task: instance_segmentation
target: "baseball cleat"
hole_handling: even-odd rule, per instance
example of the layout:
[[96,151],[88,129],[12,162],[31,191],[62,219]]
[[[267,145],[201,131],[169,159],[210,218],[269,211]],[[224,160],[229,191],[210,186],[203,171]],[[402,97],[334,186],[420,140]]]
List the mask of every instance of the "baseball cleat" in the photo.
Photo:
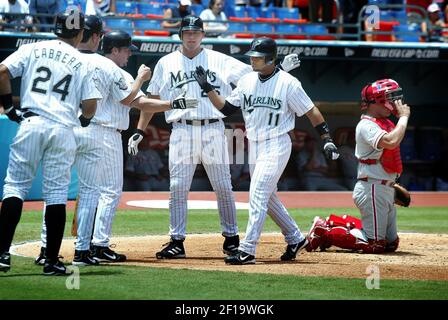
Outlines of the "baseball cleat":
[[75,250],[75,253],[74,258],[72,262],[72,265],[80,266],[84,266],[99,265],[99,262],[93,258],[91,252],[88,250]]
[[0,271],[7,272],[10,270],[11,263],[10,254],[9,252],[6,252],[0,255]]
[[127,257],[123,254],[119,254],[112,250],[108,247],[105,247],[93,245],[92,247],[93,249],[91,253],[91,258],[99,262],[122,262],[126,261]]
[[49,276],[53,276],[51,275],[58,276],[66,276],[70,275],[74,272],[72,271],[67,269],[63,263],[59,260],[58,260],[54,263],[50,262],[46,259],[43,270],[44,275]]
[[242,251],[238,251],[235,255],[229,256],[224,259],[224,260],[226,264],[237,265],[241,265],[254,264],[256,263],[255,256],[246,253]]
[[305,237],[301,242],[297,243],[298,244],[287,245],[285,253],[279,258],[283,261],[290,261],[295,260],[296,257],[299,252],[308,245],[308,241]]
[[46,255],[46,249],[45,247],[41,247],[39,256],[35,258],[34,264],[35,263],[37,265],[42,265],[42,267],[45,263]]
[[179,240],[171,239],[172,240],[168,243],[164,244],[165,248],[159,252],[156,253],[156,258],[159,259],[177,259],[186,258],[185,251],[183,244],[183,240]]
[[236,236],[225,236],[225,240],[223,244],[223,253],[229,255],[229,256],[237,254],[239,245],[239,235],[234,235]]

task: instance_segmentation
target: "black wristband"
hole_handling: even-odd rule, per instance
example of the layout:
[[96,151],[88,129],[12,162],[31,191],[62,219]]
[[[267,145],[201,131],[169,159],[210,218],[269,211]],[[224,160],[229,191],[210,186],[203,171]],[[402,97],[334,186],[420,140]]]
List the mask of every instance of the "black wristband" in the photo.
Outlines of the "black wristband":
[[276,68],[281,69],[279,70],[284,70],[281,64],[282,63],[278,63],[276,66]]
[[327,134],[330,134],[329,128],[327,123],[325,121],[314,127],[320,136]]
[[79,117],[80,122],[82,127],[87,127],[90,123],[90,122],[93,117],[89,118],[84,117],[81,113],[81,115]]
[[334,143],[334,142],[331,137],[326,137],[323,139],[324,143],[324,144],[329,143]]
[[136,130],[135,128],[134,134],[139,134],[143,136],[145,136],[145,132],[144,131],[137,128]]
[[12,95],[12,93],[8,93],[10,94],[6,94],[0,95],[0,100],[5,110],[11,108],[9,107],[13,106]]

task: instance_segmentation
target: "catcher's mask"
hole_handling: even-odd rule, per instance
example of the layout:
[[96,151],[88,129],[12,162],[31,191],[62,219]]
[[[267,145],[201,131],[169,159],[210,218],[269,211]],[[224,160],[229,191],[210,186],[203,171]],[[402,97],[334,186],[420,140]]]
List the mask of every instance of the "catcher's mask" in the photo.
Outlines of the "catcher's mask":
[[391,79],[384,79],[382,80],[378,80],[372,83],[368,84],[362,89],[361,94],[362,101],[361,104],[361,110],[365,110],[370,104],[375,103],[383,105],[386,109],[390,110],[394,115],[396,112],[394,101],[403,100],[403,96],[402,89],[396,81]]

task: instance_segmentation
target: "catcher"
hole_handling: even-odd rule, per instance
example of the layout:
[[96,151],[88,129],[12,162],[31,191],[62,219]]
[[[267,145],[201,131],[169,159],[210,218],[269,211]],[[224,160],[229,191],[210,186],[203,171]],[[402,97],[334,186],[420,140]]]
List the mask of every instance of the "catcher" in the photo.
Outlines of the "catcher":
[[[361,91],[362,100],[361,109],[365,111],[356,128],[356,144],[355,155],[359,161],[357,176],[358,180],[353,190],[353,199],[361,214],[361,220],[347,215],[341,216],[332,215],[325,220],[319,217],[315,217],[308,236],[309,243],[306,251],[312,251],[318,249],[324,250],[333,245],[345,249],[360,250],[365,253],[373,253],[392,252],[398,249],[399,241],[396,222],[396,210],[394,203],[404,206],[410,206],[410,195],[406,189],[395,182],[402,172],[402,164],[399,145],[404,137],[410,112],[409,106],[403,103],[402,89],[397,82],[391,79],[383,79],[367,85]],[[399,119],[396,125],[388,118],[392,113]]]

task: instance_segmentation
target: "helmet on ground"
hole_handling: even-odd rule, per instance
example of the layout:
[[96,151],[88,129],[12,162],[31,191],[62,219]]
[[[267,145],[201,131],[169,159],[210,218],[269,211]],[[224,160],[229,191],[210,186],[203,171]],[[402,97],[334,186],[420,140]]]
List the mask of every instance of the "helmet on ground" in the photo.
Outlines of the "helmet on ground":
[[87,42],[90,37],[95,33],[98,34],[102,34],[103,32],[103,22],[100,17],[99,17],[95,15],[87,15],[86,17],[85,15],[85,20],[84,33],[82,42]]
[[373,83],[367,85],[362,89],[361,94],[362,102],[361,106],[361,110],[367,109],[368,105],[374,103],[380,104],[392,112],[396,111],[395,110],[395,106],[393,102],[397,100],[402,100],[403,98],[402,88],[400,86],[395,80],[389,79],[381,79],[383,80],[378,80]]
[[126,47],[134,51],[139,49],[134,45],[132,44],[132,40],[130,35],[126,32],[121,30],[114,30],[116,31],[111,31],[105,34],[103,38],[102,45],[102,51],[105,53],[110,53],[114,47],[119,48]]
[[201,18],[193,15],[188,15],[182,19],[181,24],[179,31],[179,36],[181,40],[182,38],[182,32],[187,30],[191,30],[204,31],[203,22]]
[[276,42],[272,39],[267,37],[260,37],[262,38],[257,38],[253,40],[250,46],[250,50],[244,54],[253,57],[266,57],[266,63],[272,63],[276,59],[277,55],[277,46]]
[[76,37],[84,28],[85,21],[84,14],[77,10],[72,10],[58,13],[56,17],[55,24],[54,34],[61,38],[68,39]]

